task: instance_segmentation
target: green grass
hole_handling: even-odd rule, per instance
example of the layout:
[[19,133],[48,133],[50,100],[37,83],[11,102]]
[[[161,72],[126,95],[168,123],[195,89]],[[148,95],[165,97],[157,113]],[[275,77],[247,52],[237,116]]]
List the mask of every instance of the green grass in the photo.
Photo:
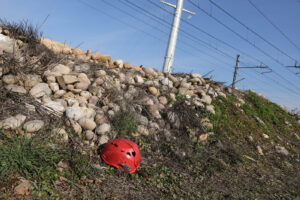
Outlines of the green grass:
[[112,124],[114,130],[118,135],[120,137],[125,137],[138,130],[137,129],[138,124],[135,116],[134,113],[128,112],[124,112],[120,111],[119,113],[116,113],[114,117],[110,120]]
[[241,107],[248,116],[252,117],[255,115],[259,117],[265,124],[266,125],[262,125],[262,127],[266,133],[273,135],[276,133],[284,134],[288,134],[290,131],[289,127],[285,124],[285,122],[289,122],[291,124],[296,128],[300,130],[299,124],[297,124],[296,120],[285,111],[279,106],[269,101],[268,100],[258,96],[254,93],[250,91],[249,91],[247,95],[246,96],[246,103],[243,105]]
[[38,135],[31,138],[24,136],[19,133],[11,133],[5,132],[0,130],[0,181],[4,183],[5,182],[15,178],[16,175],[24,177],[24,178],[33,182],[35,181],[38,183],[33,185],[36,190],[43,191],[49,193],[53,192],[49,184],[57,179],[59,175],[56,165],[60,160],[64,158],[64,154],[63,150],[48,142],[51,141],[48,136],[44,136]]
[[29,138],[20,134],[12,133],[5,133],[4,131],[0,131],[0,158],[1,162],[0,169],[0,179],[4,180],[8,178],[16,172],[27,179],[37,179],[45,174],[45,172],[54,171],[56,170],[56,163],[59,162],[62,157],[60,150],[53,146],[48,143],[49,138],[45,137],[36,137]]
[[[32,194],[40,198],[45,197],[57,197],[58,193],[55,182],[61,176],[62,176],[77,183],[81,183],[80,177],[87,175],[98,176],[97,172],[91,167],[88,157],[80,153],[67,145],[62,145],[56,142],[54,138],[47,132],[41,132],[30,138],[19,133],[11,132],[0,130],[0,188],[5,187],[5,183],[12,183],[16,181],[19,176],[23,177],[31,182],[33,192]],[[58,169],[57,164],[62,161],[68,164],[69,168],[61,172]],[[4,198],[6,196],[0,196],[0,198]]]

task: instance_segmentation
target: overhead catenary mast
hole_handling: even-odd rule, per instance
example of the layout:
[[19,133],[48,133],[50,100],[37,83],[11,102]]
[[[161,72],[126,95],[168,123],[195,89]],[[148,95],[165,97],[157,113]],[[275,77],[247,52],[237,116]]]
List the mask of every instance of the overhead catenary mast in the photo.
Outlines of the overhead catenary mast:
[[175,11],[172,25],[167,48],[165,57],[164,62],[163,68],[163,72],[168,73],[170,73],[171,72],[174,59],[174,56],[176,44],[180,22],[181,15],[182,11],[186,12],[190,14],[195,15],[195,13],[193,12],[191,12],[183,8],[183,0],[177,0],[177,4],[176,6],[172,4],[168,3],[164,1],[160,1],[160,2],[172,7],[175,8]]

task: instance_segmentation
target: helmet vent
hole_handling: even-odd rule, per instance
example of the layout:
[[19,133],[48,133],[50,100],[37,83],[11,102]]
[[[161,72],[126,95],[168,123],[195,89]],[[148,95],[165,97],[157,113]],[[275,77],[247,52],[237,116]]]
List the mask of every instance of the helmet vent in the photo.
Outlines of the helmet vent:
[[118,147],[118,145],[116,144],[113,145],[116,147]]
[[132,152],[132,154],[135,158],[136,155],[136,152]]
[[131,156],[130,152],[125,153],[130,156]]

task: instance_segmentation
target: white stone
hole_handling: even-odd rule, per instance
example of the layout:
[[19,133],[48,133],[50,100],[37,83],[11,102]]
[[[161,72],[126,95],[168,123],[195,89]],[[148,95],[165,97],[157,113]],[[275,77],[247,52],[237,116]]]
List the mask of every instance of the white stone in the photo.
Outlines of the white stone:
[[81,118],[84,117],[82,110],[80,107],[67,107],[66,110],[66,116],[70,119],[77,121]]
[[47,83],[55,83],[56,81],[56,80],[55,76],[47,76],[46,79],[47,79]]
[[33,87],[30,91],[29,94],[36,98],[37,98],[41,97],[45,95],[49,95],[51,94],[51,90],[48,85],[49,84],[43,83],[39,83]]
[[139,84],[140,84],[144,83],[144,79],[139,75],[136,75],[134,78],[135,82]]
[[65,65],[59,64],[57,65],[50,71],[55,72],[56,72],[60,74],[60,75],[69,74],[71,71],[70,67],[69,67]]
[[80,95],[86,99],[88,100],[92,95],[90,92],[86,91],[82,91],[81,93],[80,91]]
[[206,95],[202,96],[202,97],[200,101],[202,101],[202,102],[207,104],[210,105],[212,101],[211,97],[207,95]]
[[14,45],[16,43],[15,40],[14,40],[9,37],[2,34],[0,34],[0,56],[4,50],[5,52],[9,53],[13,53]]
[[15,84],[17,82],[17,78],[13,75],[9,74],[11,75],[4,75],[2,78],[3,82],[6,84],[10,85],[11,84]]
[[102,135],[105,133],[110,131],[111,130],[111,126],[109,124],[105,123],[103,123],[103,124],[97,127],[95,131],[97,134]]
[[66,74],[68,75],[63,75],[63,79],[66,85],[67,84],[72,84],[78,81],[78,78],[77,77],[73,75],[70,75]]
[[87,130],[94,130],[96,127],[96,122],[95,124],[94,120],[84,117],[80,119],[79,119],[78,123],[79,123],[81,127]]
[[55,98],[59,98],[63,96],[66,92],[65,90],[59,90],[55,92],[54,97]]
[[24,87],[15,85],[7,85],[5,88],[10,91],[22,94],[26,94],[27,92],[27,91]]
[[42,97],[42,103],[45,104],[51,101],[52,101],[50,97],[46,95]]
[[215,114],[214,106],[210,105],[207,105],[206,108],[206,110],[212,113],[213,114]]
[[10,117],[4,120],[0,121],[0,128],[6,129],[10,129],[14,130],[18,128],[23,124],[26,119],[26,116],[19,114],[13,117]]
[[63,113],[65,110],[64,106],[59,103],[54,101],[51,101],[43,105],[45,106],[52,109],[57,112],[59,113]]
[[26,89],[30,89],[42,81],[40,76],[35,74],[29,74],[25,76],[25,78],[24,85]]
[[44,122],[41,120],[31,120],[33,121],[29,121],[24,124],[23,127],[28,132],[30,133],[39,131],[44,125]]
[[173,82],[167,78],[163,78],[161,79],[160,80],[161,84],[164,85],[168,86],[169,88],[173,88]]
[[78,81],[81,82],[82,82],[86,83],[91,84],[91,82],[87,75],[85,73],[82,73],[78,74]]
[[197,78],[202,79],[202,76],[200,74],[194,73],[190,75],[193,77],[191,78]]
[[81,107],[80,108],[82,112],[84,117],[92,119],[95,119],[93,118],[97,115],[96,114],[95,110],[91,108]]
[[56,128],[55,130],[54,128],[52,132],[55,134],[56,138],[57,138],[64,142],[68,142],[68,140],[69,138],[67,133],[65,129],[61,128]]
[[99,145],[102,145],[108,142],[109,141],[109,137],[106,135],[102,135],[99,139],[98,141]]
[[153,76],[154,78],[158,76],[157,72],[152,68],[143,68],[144,72],[149,75]]
[[119,60],[121,59],[115,61],[115,65],[119,68],[123,68],[123,60]]
[[85,136],[86,140],[89,140],[87,141],[93,140],[93,139],[95,136],[94,132],[90,130],[88,130],[85,132]]

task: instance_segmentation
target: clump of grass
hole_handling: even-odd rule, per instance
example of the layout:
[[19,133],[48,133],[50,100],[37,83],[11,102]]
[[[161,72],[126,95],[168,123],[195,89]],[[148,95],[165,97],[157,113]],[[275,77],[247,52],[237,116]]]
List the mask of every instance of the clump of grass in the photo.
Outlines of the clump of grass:
[[48,174],[45,172],[54,172],[52,179],[56,177],[58,172],[56,169],[56,164],[62,159],[64,154],[62,150],[53,145],[50,144],[48,136],[36,136],[29,138],[20,134],[12,133],[8,133],[0,130],[0,180],[4,181],[8,179],[16,173],[24,177],[29,180],[35,180],[43,177],[43,175]]
[[10,22],[4,19],[0,19],[0,24],[5,31],[7,35],[17,41],[14,47],[14,51],[13,55],[8,54],[4,54],[0,56],[0,60],[3,60],[3,74],[11,73],[17,75],[22,75],[30,73],[42,74],[46,70],[54,65],[58,63],[62,60],[61,56],[55,54],[45,46],[39,42],[43,32],[40,32],[40,26],[35,26],[25,20],[18,22]]
[[120,111],[120,112],[115,114],[115,115],[111,120],[111,122],[115,131],[116,131],[119,137],[124,137],[129,135],[137,130],[137,126],[138,124],[135,116],[134,113],[129,112],[125,111]]

